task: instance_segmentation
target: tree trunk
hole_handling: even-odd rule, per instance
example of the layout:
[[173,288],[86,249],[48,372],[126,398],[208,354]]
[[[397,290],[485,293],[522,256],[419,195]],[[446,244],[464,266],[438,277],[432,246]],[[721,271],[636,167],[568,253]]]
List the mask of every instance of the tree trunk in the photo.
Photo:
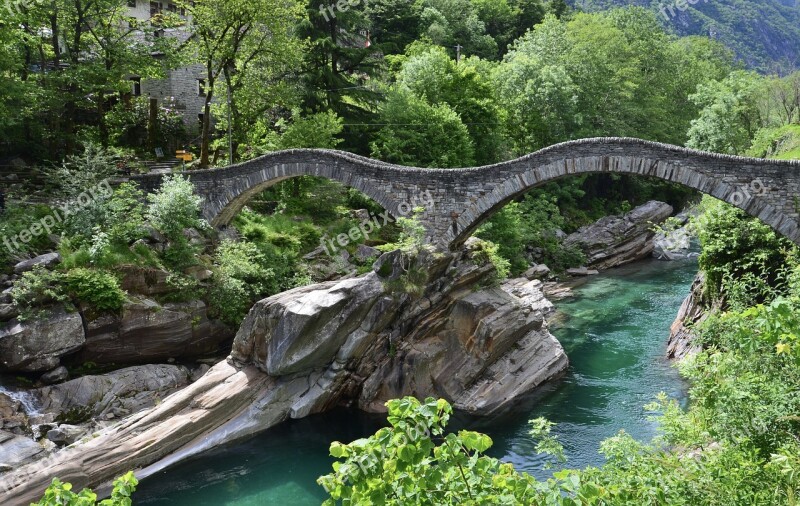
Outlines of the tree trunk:
[[224,73],[226,83],[230,92],[230,113],[232,120],[232,149],[235,157],[238,150],[239,145],[238,136],[239,133],[243,132],[241,121],[241,115],[237,105],[235,96],[236,89],[233,83],[230,68],[226,66]]
[[210,164],[210,131],[211,109],[211,104],[213,97],[214,82],[215,78],[212,67],[212,61],[207,62],[207,80],[205,86],[205,97],[203,119],[201,137],[201,150],[200,167],[207,168]]
[[150,98],[149,103],[148,137],[148,147],[151,152],[155,150],[158,137],[158,99],[154,98]]

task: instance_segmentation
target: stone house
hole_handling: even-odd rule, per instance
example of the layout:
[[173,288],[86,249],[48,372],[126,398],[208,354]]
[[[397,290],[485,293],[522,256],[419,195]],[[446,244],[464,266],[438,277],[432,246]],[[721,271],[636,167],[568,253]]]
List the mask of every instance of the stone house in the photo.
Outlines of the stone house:
[[[181,113],[190,135],[195,136],[199,135],[203,114],[205,95],[204,85],[205,81],[205,68],[201,65],[195,64],[168,71],[166,79],[143,79],[139,76],[130,76],[132,96],[143,96],[158,99],[160,104],[172,102]],[[139,20],[146,21],[162,12],[169,11],[186,18],[186,14],[177,4],[170,2],[158,2],[143,0],[127,0],[128,8],[128,15]],[[186,28],[163,29],[160,36],[169,37],[175,37],[183,42],[191,36]]]

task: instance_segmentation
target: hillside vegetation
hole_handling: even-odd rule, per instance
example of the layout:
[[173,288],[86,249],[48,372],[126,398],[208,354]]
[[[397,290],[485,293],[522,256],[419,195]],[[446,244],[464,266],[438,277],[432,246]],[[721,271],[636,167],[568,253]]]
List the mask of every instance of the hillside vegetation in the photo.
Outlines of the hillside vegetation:
[[659,18],[668,29],[682,36],[695,35],[710,36],[732,49],[747,67],[764,71],[770,71],[780,67],[786,70],[795,69],[800,63],[800,4],[795,0],[700,0],[683,11],[675,7],[679,2],[664,0],[575,0],[571,3],[577,8],[593,11],[634,4],[648,7],[659,14]]

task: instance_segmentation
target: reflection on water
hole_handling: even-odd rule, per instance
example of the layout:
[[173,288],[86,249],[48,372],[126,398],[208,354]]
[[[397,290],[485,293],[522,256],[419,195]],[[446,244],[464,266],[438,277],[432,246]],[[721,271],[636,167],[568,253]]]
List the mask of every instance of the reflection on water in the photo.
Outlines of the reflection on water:
[[[543,416],[558,424],[555,431],[564,445],[570,468],[602,464],[603,458],[598,452],[599,442],[622,429],[640,439],[648,439],[655,434],[656,427],[643,408],[661,390],[676,398],[683,398],[684,386],[677,373],[664,358],[669,329],[698,269],[693,261],[667,262],[646,261],[597,276],[575,291],[577,298],[557,304],[561,314],[552,330],[565,347],[572,363],[564,378],[545,388],[537,395],[535,404],[522,412],[491,420],[460,418],[453,428],[468,426],[490,434],[496,444],[489,453],[543,479],[552,471],[542,471],[542,461],[535,455],[534,444],[528,435],[528,419]],[[343,410],[284,424],[242,443],[227,448],[214,450],[143,481],[136,495],[136,504],[205,505],[318,505],[325,496],[315,479],[330,471],[331,460],[326,453],[332,440],[349,441],[373,433],[382,423],[381,418]]]

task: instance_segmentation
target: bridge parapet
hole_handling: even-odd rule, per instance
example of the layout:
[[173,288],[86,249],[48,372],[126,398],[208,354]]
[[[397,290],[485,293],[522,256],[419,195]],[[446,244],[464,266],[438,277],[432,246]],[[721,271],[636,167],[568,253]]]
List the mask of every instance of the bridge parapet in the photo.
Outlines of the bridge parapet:
[[[708,153],[636,139],[618,138],[600,138],[574,141],[556,145],[518,159],[483,167],[456,169],[424,169],[398,166],[339,151],[325,150],[291,150],[269,154],[260,158],[225,168],[188,172],[188,176],[204,200],[203,215],[214,226],[224,226],[237,214],[250,198],[279,181],[302,175],[324,177],[354,188],[373,199],[395,216],[404,215],[410,204],[430,199],[434,204],[420,217],[432,239],[442,246],[453,247],[464,241],[484,221],[510,201],[537,186],[571,175],[598,173],[634,174],[661,179],[692,188],[730,203],[761,220],[796,243],[800,244],[799,208],[800,190],[800,161],[763,160]],[[132,176],[146,191],[153,191],[160,185],[161,175]]]

